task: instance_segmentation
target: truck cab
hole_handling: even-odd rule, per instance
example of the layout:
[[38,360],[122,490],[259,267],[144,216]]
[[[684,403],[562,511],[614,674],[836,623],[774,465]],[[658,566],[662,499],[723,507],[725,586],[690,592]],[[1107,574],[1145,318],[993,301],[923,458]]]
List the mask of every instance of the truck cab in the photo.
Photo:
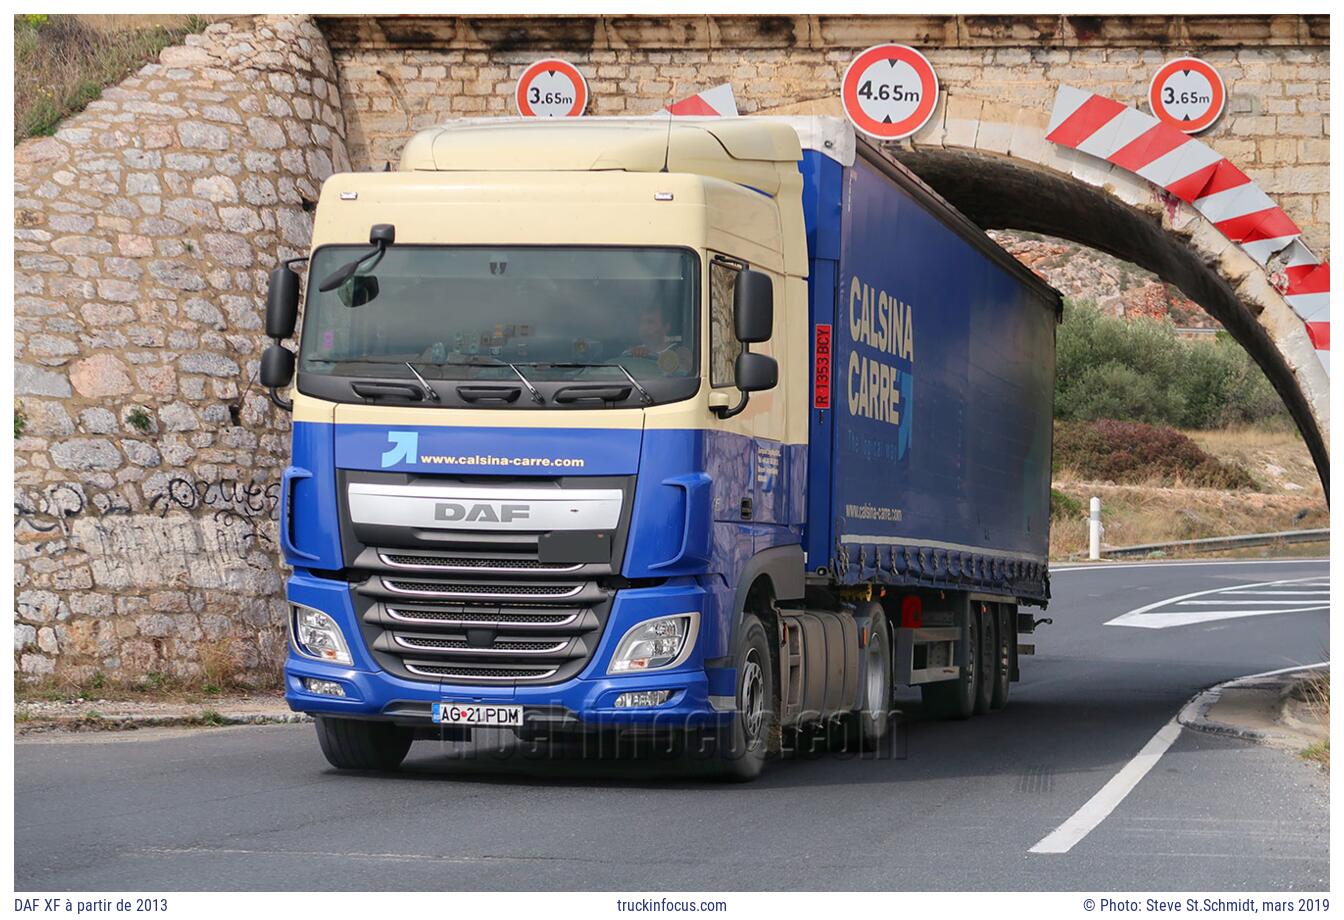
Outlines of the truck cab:
[[[716,727],[734,707],[733,616],[745,568],[776,569],[800,583],[806,428],[807,259],[801,212],[800,144],[795,130],[779,123],[606,120],[600,126],[497,122],[423,131],[409,142],[396,172],[337,174],[324,183],[316,213],[292,399],[294,460],[284,474],[281,530],[295,637],[286,667],[287,698],[294,708],[329,719],[374,720],[345,730],[377,735],[379,748],[409,728],[428,734],[492,723],[531,732],[629,726]],[[461,723],[435,709],[445,703],[463,707]]]

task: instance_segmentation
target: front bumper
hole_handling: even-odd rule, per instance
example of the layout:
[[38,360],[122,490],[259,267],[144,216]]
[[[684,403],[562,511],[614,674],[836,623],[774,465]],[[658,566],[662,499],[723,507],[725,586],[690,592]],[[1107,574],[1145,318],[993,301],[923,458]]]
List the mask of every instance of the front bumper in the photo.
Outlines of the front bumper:
[[[288,582],[288,597],[292,602],[324,611],[340,625],[353,659],[352,666],[336,665],[300,656],[291,644],[285,667],[286,699],[292,710],[311,714],[394,721],[424,727],[431,726],[431,704],[442,701],[522,704],[526,731],[586,732],[607,728],[662,729],[691,729],[721,724],[728,714],[714,706],[732,698],[733,676],[731,669],[704,668],[704,634],[712,614],[713,596],[690,579],[678,579],[654,588],[624,589],[618,592],[596,652],[576,678],[557,684],[489,686],[403,679],[379,668],[364,645],[347,584],[296,573]],[[689,657],[676,668],[640,674],[608,676],[606,672],[617,641],[632,625],[655,616],[700,611],[701,634]],[[622,693],[644,690],[672,690],[672,696],[660,707],[616,709],[615,700]],[[344,697],[313,693],[305,688],[304,677],[339,683]]]

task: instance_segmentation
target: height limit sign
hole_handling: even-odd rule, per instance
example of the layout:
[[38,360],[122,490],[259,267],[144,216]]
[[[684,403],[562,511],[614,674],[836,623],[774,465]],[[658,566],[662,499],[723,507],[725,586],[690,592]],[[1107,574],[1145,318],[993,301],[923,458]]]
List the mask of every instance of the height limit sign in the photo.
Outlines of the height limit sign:
[[1203,131],[1215,122],[1223,110],[1225,99],[1225,88],[1219,73],[1205,61],[1194,58],[1182,58],[1166,63],[1154,76],[1149,87],[1149,101],[1153,115],[1161,121],[1189,134]]
[[518,112],[525,117],[549,118],[578,116],[582,114],[588,101],[588,92],[585,79],[577,68],[565,61],[557,59],[545,59],[530,65],[519,78],[515,92],[515,99]]
[[905,45],[884,44],[868,48],[849,65],[842,80],[842,103],[847,116],[860,132],[879,139],[892,140],[907,137],[920,129],[932,115],[937,102],[937,79],[931,63],[919,52]]

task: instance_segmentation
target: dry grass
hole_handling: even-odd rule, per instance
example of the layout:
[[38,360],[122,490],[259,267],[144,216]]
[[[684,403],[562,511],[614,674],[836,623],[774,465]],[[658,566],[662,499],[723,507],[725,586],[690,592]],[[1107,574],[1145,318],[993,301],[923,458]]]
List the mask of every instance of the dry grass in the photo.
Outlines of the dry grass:
[[198,645],[200,672],[194,676],[177,676],[153,670],[136,679],[114,679],[98,673],[85,680],[49,678],[34,683],[15,679],[15,699],[55,701],[88,700],[174,700],[203,702],[230,695],[264,693],[283,689],[282,667],[279,663],[269,669],[247,668],[236,640],[223,639]]
[[[1252,533],[1329,527],[1328,508],[1321,499],[1289,494],[1270,494],[1173,487],[1056,482],[1054,488],[1086,506],[1093,495],[1102,499],[1103,545],[1122,546]],[[1052,521],[1051,558],[1061,558],[1087,549],[1087,520],[1085,511],[1078,516]],[[1320,555],[1325,544],[1296,544],[1288,548],[1264,547],[1254,548],[1254,555],[1283,555],[1284,548],[1305,555]]]
[[243,686],[242,677],[244,670],[238,651],[233,640],[226,638],[201,644],[198,649],[202,672],[202,687],[207,692],[217,692],[224,689]]
[[163,48],[178,42],[187,34],[203,30],[209,21],[196,15],[91,17],[87,16],[30,14],[15,16],[15,144],[28,137],[52,135],[60,122],[98,98],[104,88],[116,83],[155,59]]
[[[1052,520],[1051,557],[1058,560],[1087,550],[1087,510],[1089,499],[1095,495],[1103,501],[1104,545],[1119,546],[1240,534],[1329,527],[1329,510],[1306,445],[1294,429],[1239,428],[1224,431],[1186,432],[1200,447],[1221,461],[1235,463],[1249,471],[1260,486],[1259,491],[1195,488],[1156,477],[1142,484],[1094,483],[1075,470],[1059,470],[1054,483],[1055,490],[1078,502],[1081,510]],[[1274,547],[1260,547],[1236,552],[1238,556],[1320,555],[1325,549],[1324,543]]]
[[[1308,709],[1328,730],[1330,717],[1330,682],[1329,671],[1314,674],[1294,687],[1294,694],[1305,701]],[[1329,769],[1329,738],[1313,744],[1301,752],[1302,758],[1319,763],[1325,768]]]
[[1185,432],[1203,449],[1221,460],[1235,463],[1248,470],[1256,479],[1262,492],[1305,495],[1323,499],[1322,486],[1309,452],[1296,429],[1288,427],[1238,427],[1222,430]]
[[1326,740],[1310,745],[1300,753],[1303,758],[1317,763],[1327,770],[1329,769],[1330,757],[1330,743],[1327,738]]

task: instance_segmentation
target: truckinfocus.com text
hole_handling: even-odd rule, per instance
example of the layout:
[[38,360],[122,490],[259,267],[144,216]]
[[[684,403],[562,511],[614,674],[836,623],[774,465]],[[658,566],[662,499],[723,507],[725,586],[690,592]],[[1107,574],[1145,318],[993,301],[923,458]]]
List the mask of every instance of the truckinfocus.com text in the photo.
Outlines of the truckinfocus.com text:
[[617,910],[621,912],[726,912],[728,908],[726,901],[692,901],[674,900],[665,898],[659,899],[643,898],[638,900],[616,899]]

